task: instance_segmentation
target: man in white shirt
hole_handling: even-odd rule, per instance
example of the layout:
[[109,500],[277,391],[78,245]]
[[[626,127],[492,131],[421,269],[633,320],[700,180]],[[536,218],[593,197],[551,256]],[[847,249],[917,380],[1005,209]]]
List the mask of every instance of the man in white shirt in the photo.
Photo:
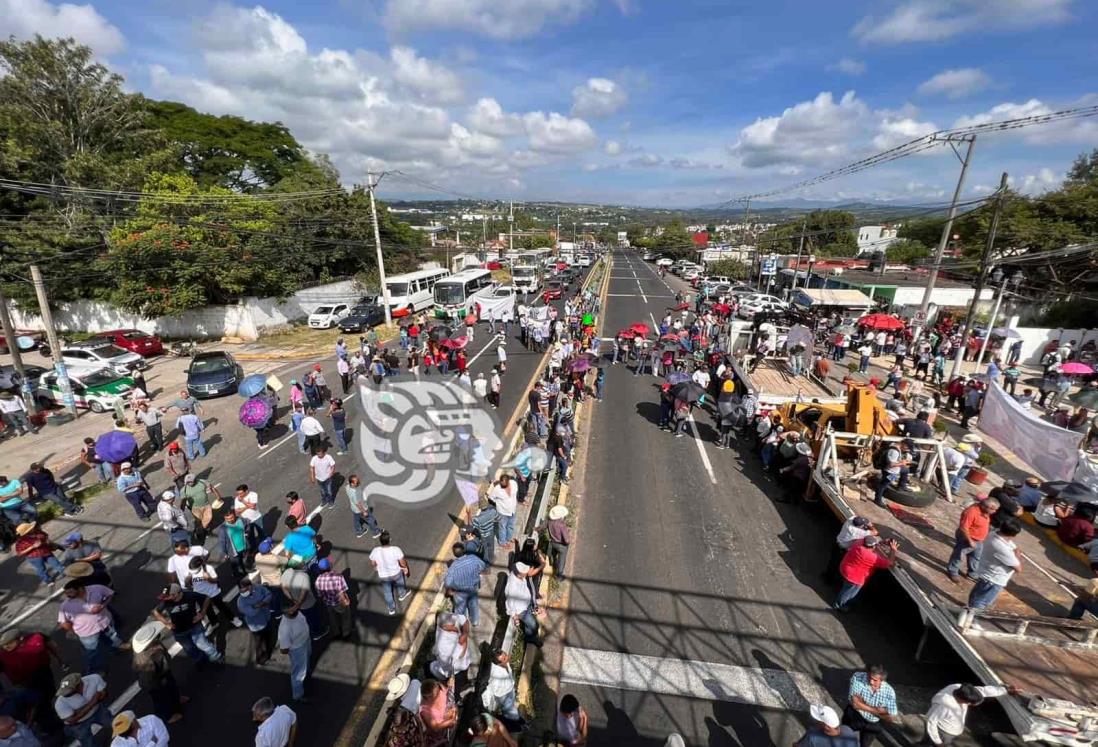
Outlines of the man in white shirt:
[[167,562],[167,572],[169,576],[169,582],[174,582],[185,588],[190,572],[189,564],[192,558],[197,557],[208,558],[208,552],[203,546],[192,546],[188,540],[181,539],[173,542],[173,554]]
[[347,395],[350,389],[352,381],[352,365],[346,358],[337,358],[337,371],[340,376],[343,394]]
[[258,508],[258,494],[254,491],[250,491],[247,484],[242,484],[237,486],[234,496],[233,509],[237,516],[245,522],[250,523],[261,521],[262,515]]
[[64,722],[66,736],[70,739],[78,741],[82,745],[94,745],[92,730],[93,725],[97,724],[104,728],[111,728],[111,715],[105,703],[107,696],[107,687],[103,678],[96,674],[81,675],[72,672],[63,678],[58,687],[54,707],[57,716]]
[[968,708],[981,705],[987,697],[1000,697],[1007,694],[1016,694],[1020,691],[1016,687],[990,686],[976,686],[969,684],[953,684],[944,688],[934,695],[929,709],[926,715],[926,742],[935,745],[950,745],[963,734]]
[[534,595],[528,575],[531,569],[529,565],[521,562],[517,562],[508,578],[505,588],[505,611],[518,623],[522,625],[525,643],[540,647],[542,642],[538,634],[539,630],[534,607]]
[[990,534],[984,541],[977,571],[977,580],[968,598],[968,608],[978,610],[990,607],[1012,577],[1021,567],[1021,555],[1013,540],[1021,531],[1021,522],[1015,517],[1011,516],[1004,520],[997,531]]
[[117,714],[112,721],[112,732],[113,738],[109,747],[166,747],[169,743],[169,734],[163,721],[155,715],[151,714],[138,718],[132,710],[126,710]]
[[332,456],[328,454],[326,446],[320,445],[311,459],[309,468],[310,472],[310,482],[318,485],[321,496],[321,507],[328,509],[333,508],[335,501],[333,490],[333,477],[335,470],[335,462]]
[[477,374],[477,376],[472,385],[474,393],[479,399],[486,399],[488,391],[488,382],[483,372]]
[[306,409],[306,413],[299,425],[299,431],[304,435],[306,444],[310,451],[311,455],[316,455],[318,449],[321,445],[323,441],[324,429],[315,416],[315,410],[311,409]]
[[311,653],[311,635],[309,625],[301,611],[292,607],[284,609],[278,631],[278,646],[281,652],[290,657],[290,679],[293,701],[304,701],[304,684],[308,671],[309,660]]
[[494,502],[499,516],[497,524],[497,538],[498,546],[502,548],[511,548],[514,534],[515,515],[517,508],[517,484],[511,482],[510,475],[502,474],[497,483],[492,486],[488,493],[488,499]]
[[887,335],[885,331],[881,330],[876,333],[874,340],[874,348],[873,355],[879,357],[882,353],[887,339]]
[[252,708],[252,720],[259,724],[256,735],[255,747],[290,747],[295,743],[297,728],[297,717],[295,712],[287,706],[281,705],[275,707],[270,697],[263,697],[256,701]]
[[711,377],[707,369],[702,366],[697,367],[692,376],[693,381],[704,389],[708,391]]
[[[388,608],[389,615],[395,615],[397,611],[396,601],[402,601],[411,593],[406,589],[405,578],[410,572],[401,548],[391,545],[391,537],[388,531],[383,531],[378,539],[380,545],[372,550],[369,557],[371,562],[377,571],[381,584],[382,592]],[[394,600],[394,587],[399,596]]]
[[832,550],[827,567],[824,573],[825,578],[833,582],[840,582],[839,566],[848,549],[854,545],[861,543],[865,537],[878,534],[878,530],[868,518],[856,515],[847,519],[841,527],[832,546]]
[[172,541],[181,540],[189,540],[190,536],[187,518],[183,511],[175,505],[176,497],[174,491],[168,490],[163,493],[157,507],[157,515],[162,527],[168,532]]

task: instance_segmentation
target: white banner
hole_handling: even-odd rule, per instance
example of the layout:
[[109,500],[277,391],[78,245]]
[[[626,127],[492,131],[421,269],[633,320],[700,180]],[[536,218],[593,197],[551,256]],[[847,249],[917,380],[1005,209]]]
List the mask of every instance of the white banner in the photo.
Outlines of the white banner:
[[1005,392],[999,384],[992,383],[986,395],[978,421],[978,428],[987,433],[1020,457],[1046,480],[1072,480],[1078,458],[1078,446],[1082,438],[1080,434],[1039,419],[1034,412],[1023,407]]
[[515,304],[516,296],[513,294],[505,297],[478,297],[475,301],[479,311],[479,317],[483,322],[494,318],[496,321],[515,320]]

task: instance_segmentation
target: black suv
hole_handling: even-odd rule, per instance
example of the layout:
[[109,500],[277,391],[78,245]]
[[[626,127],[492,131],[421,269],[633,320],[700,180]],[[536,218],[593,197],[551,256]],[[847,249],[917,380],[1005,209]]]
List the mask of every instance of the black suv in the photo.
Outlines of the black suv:
[[379,304],[362,304],[352,307],[348,315],[339,321],[339,327],[344,333],[359,332],[366,330],[383,323],[385,319],[384,310]]

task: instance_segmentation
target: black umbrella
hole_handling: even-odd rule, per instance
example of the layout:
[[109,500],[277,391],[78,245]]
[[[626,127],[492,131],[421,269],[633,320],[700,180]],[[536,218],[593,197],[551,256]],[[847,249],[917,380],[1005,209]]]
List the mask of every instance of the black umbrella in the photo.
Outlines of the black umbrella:
[[429,338],[436,342],[440,342],[445,339],[452,337],[452,332],[451,328],[445,325],[437,325],[432,327],[429,333]]
[[1064,503],[1072,504],[1098,502],[1098,492],[1084,483],[1064,481],[1047,481],[1040,486],[1040,490],[1046,495]]
[[1079,406],[1084,407],[1090,410],[1098,409],[1098,387],[1088,386],[1073,394],[1068,397],[1071,402]]
[[687,402],[694,402],[701,398],[707,392],[704,388],[694,380],[682,382],[671,387],[669,391],[676,399],[680,399]]

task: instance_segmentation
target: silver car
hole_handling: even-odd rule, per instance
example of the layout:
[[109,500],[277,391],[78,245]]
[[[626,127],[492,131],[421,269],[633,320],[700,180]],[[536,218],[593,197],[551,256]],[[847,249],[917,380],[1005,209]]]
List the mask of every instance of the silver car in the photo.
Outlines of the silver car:
[[76,366],[86,368],[96,366],[106,366],[119,375],[127,375],[136,370],[143,370],[149,367],[147,360],[139,354],[125,350],[109,342],[99,340],[67,345],[61,349],[62,361],[67,365]]

